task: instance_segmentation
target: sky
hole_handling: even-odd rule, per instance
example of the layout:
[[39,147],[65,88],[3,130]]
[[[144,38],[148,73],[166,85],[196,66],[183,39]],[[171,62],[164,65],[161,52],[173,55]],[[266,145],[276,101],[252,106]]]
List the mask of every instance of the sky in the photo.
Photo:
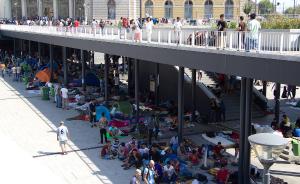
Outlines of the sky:
[[[293,7],[294,5],[294,0],[277,0],[275,1],[280,3],[280,4],[277,8],[277,12],[282,12],[283,10],[283,5],[284,3],[284,8],[285,10],[290,7]],[[300,4],[300,0],[296,0],[296,6]],[[258,2],[262,0],[257,0],[257,2]],[[271,0],[269,1],[273,2],[273,0]]]

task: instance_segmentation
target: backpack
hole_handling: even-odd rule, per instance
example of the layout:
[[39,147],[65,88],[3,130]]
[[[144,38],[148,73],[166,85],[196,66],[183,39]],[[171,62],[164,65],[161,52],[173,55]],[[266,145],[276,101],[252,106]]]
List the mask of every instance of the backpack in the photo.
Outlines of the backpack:
[[147,174],[146,172],[146,177],[148,180],[148,176],[150,171],[148,164],[145,166],[143,166],[142,173],[142,181],[144,181],[144,174],[146,167],[148,170]]

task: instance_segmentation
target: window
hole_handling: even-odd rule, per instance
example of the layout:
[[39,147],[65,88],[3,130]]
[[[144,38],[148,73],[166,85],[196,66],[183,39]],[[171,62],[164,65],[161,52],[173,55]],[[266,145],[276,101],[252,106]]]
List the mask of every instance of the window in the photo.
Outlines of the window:
[[173,5],[172,1],[168,0],[165,2],[165,18],[169,19],[172,18],[173,18]]
[[116,19],[116,5],[114,0],[109,0],[107,4],[108,14],[108,19]]
[[193,2],[191,0],[187,0],[186,2],[185,0],[184,9],[184,18],[187,19],[192,19],[193,17]]
[[145,4],[145,13],[146,17],[151,16],[153,16],[153,2],[151,0],[147,0]]
[[212,0],[206,0],[204,6],[204,18],[207,18],[208,19],[213,17],[213,4]]
[[225,18],[227,19],[231,19],[233,18],[234,8],[233,10],[234,6],[233,0],[226,0],[225,5]]

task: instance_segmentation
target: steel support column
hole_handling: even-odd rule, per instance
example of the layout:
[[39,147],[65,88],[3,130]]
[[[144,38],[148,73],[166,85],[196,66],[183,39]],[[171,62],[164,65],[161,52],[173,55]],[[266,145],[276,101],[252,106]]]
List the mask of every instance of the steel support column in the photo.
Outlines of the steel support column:
[[135,68],[134,66],[135,70],[135,96],[136,112],[136,122],[138,127],[139,125],[139,62],[136,58],[135,61]]
[[40,62],[41,60],[41,44],[42,43],[38,42],[38,56]]
[[155,105],[158,106],[159,104],[159,63],[156,63],[156,73],[155,80],[156,78],[155,83]]
[[133,81],[132,70],[132,60],[131,58],[127,58],[128,66],[128,96],[130,96],[131,98],[132,94],[132,85]]
[[262,93],[266,98],[267,90],[267,81],[263,81],[263,86]]
[[178,126],[178,142],[181,143],[183,138],[183,124],[184,106],[184,94],[183,96],[184,90],[183,92],[184,86],[184,67],[179,67],[178,80]]
[[62,47],[62,53],[63,67],[64,81],[64,85],[67,86],[68,82],[67,70],[68,68],[67,62],[67,58],[66,54],[67,55],[66,51],[66,47]]
[[15,58],[16,56],[16,39],[14,37],[13,44],[14,49],[13,52]]
[[195,122],[195,118],[196,104],[196,69],[192,69],[192,122]]
[[105,63],[104,74],[105,75],[104,78],[105,81],[103,82],[105,82],[104,89],[105,87],[104,91],[105,97],[105,102],[109,101],[108,100],[108,80],[109,64],[110,64],[109,60],[109,56],[110,55],[106,54],[104,56]]
[[53,68],[53,46],[51,45],[49,45],[49,54],[50,62],[49,60],[50,64],[50,74],[51,72],[50,77],[50,82],[53,82],[53,77],[54,73]]
[[253,79],[247,78],[246,80],[246,84],[245,111],[245,129],[244,134],[245,132],[244,139],[245,137],[243,146],[244,152],[244,162],[243,167],[244,172],[243,176],[244,182],[242,183],[249,184],[250,184],[250,163],[251,149],[250,144],[248,140],[248,138],[251,134],[252,132],[251,126],[252,116],[252,103],[253,83]]
[[84,56],[84,52],[81,48],[80,52],[82,67],[82,85],[83,91],[86,91],[85,75],[85,71],[86,65]]
[[[246,102],[246,78],[242,78],[241,80],[241,84],[240,101],[240,134],[239,139],[240,137],[239,148],[239,167],[240,169],[238,170],[239,174],[237,175],[242,176],[244,176],[244,169],[243,171],[244,166],[245,154],[244,145],[245,139],[248,139],[244,136],[245,134],[245,120],[246,122],[245,116],[246,106],[245,108]],[[243,177],[239,177],[238,179],[239,181],[238,183],[242,184],[243,182]]]
[[280,83],[276,83],[275,94],[275,108],[274,110],[275,114],[275,118],[278,125],[279,123],[280,119],[279,115],[280,117],[280,97],[281,89],[281,85]]
[[28,40],[28,55],[31,56],[31,42],[32,41]]

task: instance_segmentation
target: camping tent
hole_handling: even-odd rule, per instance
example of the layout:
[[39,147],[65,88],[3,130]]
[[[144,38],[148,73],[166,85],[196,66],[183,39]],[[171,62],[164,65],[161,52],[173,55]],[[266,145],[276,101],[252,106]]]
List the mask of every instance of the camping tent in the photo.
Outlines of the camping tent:
[[35,77],[37,78],[42,82],[49,82],[50,80],[50,78],[51,74],[49,69],[47,68],[37,73]]
[[86,85],[91,86],[100,86],[100,81],[96,75],[92,73],[88,73],[85,75],[85,79]]
[[107,120],[110,121],[111,121],[110,113],[109,111],[105,106],[101,105],[102,106],[96,106],[96,121],[98,121],[101,117],[102,113],[104,113]]
[[128,101],[119,101],[121,102],[116,102],[112,105],[114,106],[118,109],[115,110],[123,113],[123,114],[128,116],[132,114],[133,111],[132,106]]

